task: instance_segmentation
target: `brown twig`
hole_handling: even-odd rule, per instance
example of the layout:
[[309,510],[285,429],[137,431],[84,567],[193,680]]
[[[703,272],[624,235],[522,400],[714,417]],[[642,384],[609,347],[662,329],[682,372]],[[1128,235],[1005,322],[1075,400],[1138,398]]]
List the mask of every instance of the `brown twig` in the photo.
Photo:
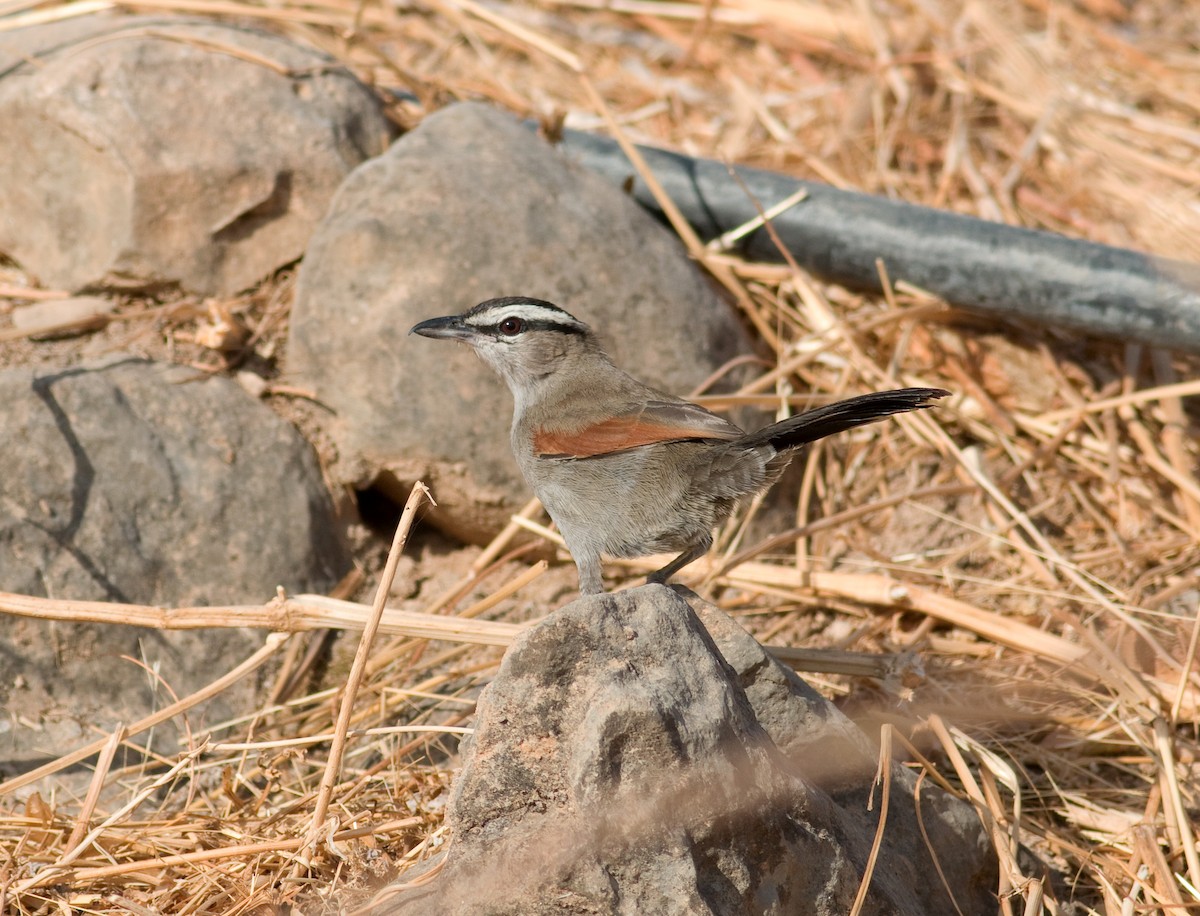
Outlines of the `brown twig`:
[[364,627],[343,693],[326,766],[320,784],[306,839],[297,865],[298,869],[307,866],[309,853],[321,838],[331,797],[340,774],[350,722],[367,663],[402,552],[421,502],[433,499],[424,484],[418,481],[414,486],[403,510],[377,591],[371,614]]

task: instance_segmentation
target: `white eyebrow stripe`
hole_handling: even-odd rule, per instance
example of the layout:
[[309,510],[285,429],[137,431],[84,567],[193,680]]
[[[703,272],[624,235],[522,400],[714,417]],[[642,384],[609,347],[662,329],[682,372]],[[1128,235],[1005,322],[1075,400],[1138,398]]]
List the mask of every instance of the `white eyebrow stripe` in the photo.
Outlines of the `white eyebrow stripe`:
[[497,305],[469,315],[465,320],[468,324],[478,327],[489,327],[508,317],[516,317],[531,323],[539,323],[584,329],[584,324],[561,310],[548,308],[530,303],[517,303],[519,304]]

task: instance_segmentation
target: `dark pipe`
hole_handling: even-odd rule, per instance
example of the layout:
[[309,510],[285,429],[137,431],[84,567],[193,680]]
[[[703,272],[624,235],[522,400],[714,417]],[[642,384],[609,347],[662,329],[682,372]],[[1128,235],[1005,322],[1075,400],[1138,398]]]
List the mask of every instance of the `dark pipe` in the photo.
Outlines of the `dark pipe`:
[[[994,317],[1014,317],[1157,346],[1200,352],[1200,264],[1153,257],[1133,251],[1069,238],[1054,233],[1024,229],[809,182],[758,169],[737,167],[738,175],[765,210],[804,187],[808,197],[771,221],[776,233],[798,263],[824,279],[860,289],[881,291],[875,261],[882,258],[892,282],[905,280],[960,307]],[[714,238],[758,216],[757,209],[723,164],[647,147],[638,148],[672,200],[702,238]],[[614,140],[568,129],[560,145],[568,156],[619,185],[635,178],[632,194],[639,203],[661,217],[658,205]],[[766,232],[760,229],[743,239],[739,251],[753,259],[779,261],[783,258]]]

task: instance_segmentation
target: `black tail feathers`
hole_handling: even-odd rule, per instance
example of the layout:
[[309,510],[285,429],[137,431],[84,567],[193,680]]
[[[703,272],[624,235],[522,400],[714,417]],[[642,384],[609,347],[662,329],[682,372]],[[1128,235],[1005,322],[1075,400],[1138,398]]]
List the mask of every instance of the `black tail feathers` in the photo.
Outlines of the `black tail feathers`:
[[843,400],[809,411],[749,434],[741,441],[749,446],[770,444],[780,451],[796,447],[897,414],[933,406],[933,401],[948,396],[951,392],[935,388],[907,388],[871,393]]

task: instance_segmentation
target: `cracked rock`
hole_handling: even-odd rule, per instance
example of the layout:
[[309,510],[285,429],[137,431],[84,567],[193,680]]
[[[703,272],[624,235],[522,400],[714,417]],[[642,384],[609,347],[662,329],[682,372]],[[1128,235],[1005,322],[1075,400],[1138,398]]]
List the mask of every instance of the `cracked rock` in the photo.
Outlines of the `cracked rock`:
[[[56,371],[17,369],[0,372],[0,400],[5,406],[5,434],[0,446],[0,590],[45,597],[169,606],[265,603],[281,585],[290,591],[326,591],[349,569],[349,558],[337,534],[337,520],[313,450],[291,426],[225,378],[198,378],[194,371],[125,357],[108,363]],[[65,753],[121,721],[128,723],[212,681],[261,646],[264,634],[246,629],[158,630],[121,625],[64,623],[0,614],[0,779]],[[257,705],[259,684],[249,677],[206,707],[188,713],[193,730]],[[151,735],[155,747],[174,754],[174,725],[162,725]]]

